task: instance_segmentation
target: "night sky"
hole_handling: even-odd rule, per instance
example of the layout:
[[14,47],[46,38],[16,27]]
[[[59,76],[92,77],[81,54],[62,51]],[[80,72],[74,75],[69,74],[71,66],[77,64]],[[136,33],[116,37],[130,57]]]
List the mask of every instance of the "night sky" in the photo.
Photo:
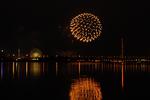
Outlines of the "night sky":
[[[55,55],[56,52],[61,51],[70,51],[70,50],[79,52],[84,53],[96,55],[120,55],[121,42],[121,37],[124,36],[125,46],[125,55],[150,55],[150,47],[149,43],[150,43],[149,35],[150,31],[149,26],[149,5],[148,1],[144,0],[139,1],[135,0],[46,0],[48,1],[42,0],[13,0],[7,1],[9,0],[0,1],[0,48],[4,48],[13,49],[20,48],[25,49],[40,48],[51,55]],[[75,16],[84,12],[89,12],[94,14],[98,16],[102,22],[103,28],[103,32],[100,37],[93,42],[86,44],[78,41],[71,36],[68,28],[70,20]]]

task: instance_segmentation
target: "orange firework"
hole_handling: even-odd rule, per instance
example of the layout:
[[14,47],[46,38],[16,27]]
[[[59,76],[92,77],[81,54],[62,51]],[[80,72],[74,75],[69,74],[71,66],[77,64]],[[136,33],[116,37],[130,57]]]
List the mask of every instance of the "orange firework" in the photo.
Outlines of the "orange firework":
[[101,34],[102,26],[100,21],[98,17],[90,13],[83,13],[81,14],[80,14],[75,17],[71,20],[70,26],[70,30],[73,36],[77,39],[83,42],[90,42],[94,40],[100,36]]
[[70,100],[102,100],[102,95],[100,87],[98,84],[99,83],[97,83],[92,80],[87,78],[83,78],[83,79],[76,80],[72,85],[71,88],[69,96],[70,94]]

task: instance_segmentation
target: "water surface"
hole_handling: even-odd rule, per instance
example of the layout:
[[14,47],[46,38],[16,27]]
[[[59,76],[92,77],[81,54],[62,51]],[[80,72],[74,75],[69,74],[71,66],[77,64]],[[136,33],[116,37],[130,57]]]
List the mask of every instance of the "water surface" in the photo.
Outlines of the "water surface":
[[[28,99],[30,98],[35,99],[39,99],[39,98],[43,99],[64,100],[109,100],[122,99],[120,100],[126,99],[126,100],[138,98],[142,98],[142,100],[146,100],[150,97],[149,90],[150,90],[149,81],[150,76],[149,71],[150,71],[149,64],[143,63],[116,63],[94,62],[0,62],[1,73],[0,74],[1,78],[0,83],[0,87],[1,97],[8,98],[20,98],[24,99],[24,98]],[[122,73],[122,66],[124,66],[124,73]]]

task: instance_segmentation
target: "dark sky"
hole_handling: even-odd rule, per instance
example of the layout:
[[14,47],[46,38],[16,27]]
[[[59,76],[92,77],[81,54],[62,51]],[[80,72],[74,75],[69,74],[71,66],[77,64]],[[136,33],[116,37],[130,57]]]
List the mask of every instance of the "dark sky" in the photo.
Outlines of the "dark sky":
[[[92,54],[107,55],[120,55],[120,38],[122,35],[125,39],[125,45],[126,55],[150,55],[150,47],[149,42],[150,44],[149,33],[150,33],[149,26],[149,5],[148,1],[144,0],[139,1],[135,0],[45,0],[39,0],[41,1],[35,0],[4,0],[0,2],[0,38],[0,48],[7,48],[11,49],[18,48],[22,48],[29,49],[37,47],[37,48],[41,48],[49,53],[53,55],[55,52],[63,50],[72,50],[82,52],[87,52]],[[68,29],[69,23],[72,17],[73,17],[83,12],[90,12],[100,17],[101,19],[103,27],[103,32],[99,39],[91,43],[85,44],[86,43],[81,43],[72,38]]]

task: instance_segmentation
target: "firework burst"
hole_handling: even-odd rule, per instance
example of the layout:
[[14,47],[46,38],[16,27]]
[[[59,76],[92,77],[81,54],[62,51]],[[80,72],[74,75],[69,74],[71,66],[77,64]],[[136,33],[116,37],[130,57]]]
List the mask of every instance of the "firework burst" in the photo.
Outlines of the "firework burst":
[[98,17],[90,13],[83,13],[81,14],[80,14],[73,18],[70,23],[70,30],[72,34],[76,39],[81,41],[84,42],[90,42],[94,40],[100,36],[102,32],[101,32],[102,30],[102,26],[100,21]]

